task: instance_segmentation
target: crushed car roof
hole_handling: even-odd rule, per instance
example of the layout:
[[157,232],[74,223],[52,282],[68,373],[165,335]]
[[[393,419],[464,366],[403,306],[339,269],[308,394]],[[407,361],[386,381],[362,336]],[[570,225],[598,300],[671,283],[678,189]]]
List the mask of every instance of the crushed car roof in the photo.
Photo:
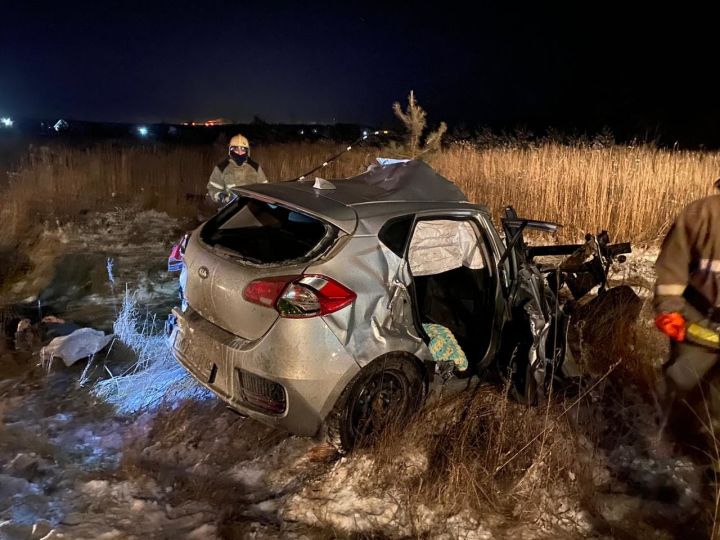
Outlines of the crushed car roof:
[[[348,179],[332,181],[336,189],[323,190],[328,197],[348,205],[379,202],[468,202],[464,193],[451,182],[439,174],[424,162],[416,160],[385,165],[377,164],[370,167],[365,173]],[[312,182],[301,182],[302,185],[312,186]]]
[[423,203],[432,203],[433,207],[440,203],[449,203],[448,206],[469,205],[467,198],[461,190],[425,163],[418,160],[412,160],[384,165],[380,163],[372,166],[364,173],[354,177],[318,183],[319,187],[315,187],[315,179],[303,181],[255,184],[233,189],[241,195],[248,195],[273,201],[287,203],[296,208],[326,219],[347,232],[354,230],[357,219],[362,219],[364,212],[362,206],[369,205],[405,203],[418,203],[422,209]]

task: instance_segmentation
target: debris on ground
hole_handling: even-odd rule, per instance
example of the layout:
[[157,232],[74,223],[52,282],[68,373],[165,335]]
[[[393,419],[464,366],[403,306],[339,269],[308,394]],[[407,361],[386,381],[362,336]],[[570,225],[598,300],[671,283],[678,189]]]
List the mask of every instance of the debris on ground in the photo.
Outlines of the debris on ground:
[[[643,306],[633,332],[622,333],[633,341],[634,358],[624,358],[622,386],[610,380],[593,391],[560,422],[554,408],[527,408],[508,400],[502,388],[486,387],[471,398],[447,400],[414,420],[396,439],[340,458],[334,448],[306,438],[293,437],[236,414],[205,394],[178,391],[189,378],[172,360],[165,337],[151,315],[176,302],[176,280],[169,280],[164,267],[148,269],[147,260],[164,261],[168,246],[155,238],[144,240],[136,226],[132,242],[122,247],[122,218],[94,216],[87,222],[107,224],[94,236],[77,237],[68,226],[62,247],[71,251],[81,246],[92,265],[77,278],[72,298],[55,281],[55,317],[28,314],[29,308],[0,312],[8,346],[0,335],[0,538],[130,538],[134,537],[203,538],[425,537],[440,538],[700,538],[706,512],[701,492],[708,482],[701,464],[673,448],[660,453],[652,406],[636,390],[630,367],[641,361],[652,367],[665,356]],[[110,331],[118,337],[106,358],[103,353],[86,366],[76,364],[46,374],[36,363],[41,344],[78,331],[68,325],[99,328],[104,340]],[[653,252],[632,254],[626,268],[612,278],[631,287],[645,299],[652,279]],[[130,282],[141,288],[129,304],[104,281],[85,288],[84,279],[105,274],[107,235],[112,235],[116,286]],[[31,349],[13,350],[12,339],[19,340]],[[168,227],[164,217],[153,214],[152,222]],[[30,279],[19,289],[26,293],[35,281]],[[527,453],[517,441],[533,441]],[[127,358],[144,359],[139,369]],[[583,332],[595,346],[602,342]],[[165,240],[177,239],[175,230]],[[151,299],[150,315],[144,308]]]
[[77,361],[90,358],[108,346],[114,337],[112,334],[106,335],[103,331],[90,328],[81,328],[66,336],[56,337],[46,346],[41,351],[41,357],[43,362],[49,367],[54,359],[58,358],[62,360],[66,367],[73,365]]
[[31,320],[27,318],[19,320],[14,338],[15,340],[15,349],[21,351],[31,351],[39,339],[39,336],[32,324]]

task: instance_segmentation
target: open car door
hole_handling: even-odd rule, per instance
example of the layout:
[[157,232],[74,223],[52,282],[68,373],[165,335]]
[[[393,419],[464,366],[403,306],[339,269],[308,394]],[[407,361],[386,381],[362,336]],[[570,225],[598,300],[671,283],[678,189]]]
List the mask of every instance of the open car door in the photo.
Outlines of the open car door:
[[[551,377],[570,376],[579,372],[574,361],[565,368],[566,361],[579,355],[579,342],[589,342],[593,336],[574,336],[569,332],[570,320],[584,320],[592,325],[592,317],[602,313],[607,306],[620,303],[628,307],[622,312],[627,316],[620,318],[627,327],[639,312],[636,296],[627,286],[608,288],[607,275],[613,262],[625,262],[624,254],[632,251],[629,243],[610,244],[607,230],[595,235],[587,234],[584,244],[555,244],[528,246],[523,235],[526,230],[555,233],[560,226],[554,223],[520,218],[512,207],[507,207],[502,222],[506,240],[506,251],[502,258],[509,261],[513,278],[508,297],[511,314],[510,332],[505,334],[505,355],[500,357],[501,374],[507,374],[517,398],[530,404],[538,399]],[[564,257],[549,264],[538,261],[544,257]],[[566,294],[560,299],[561,288],[565,286],[569,290],[572,300]],[[588,303],[586,296],[596,290],[597,294]],[[568,341],[576,347],[568,347]],[[576,301],[584,299],[582,304]]]
[[502,222],[505,238],[506,249],[500,260],[500,265],[506,260],[510,262],[511,284],[508,294],[508,304],[510,311],[510,321],[503,335],[504,342],[499,359],[500,374],[508,378],[514,395],[519,401],[530,404],[537,402],[542,396],[546,379],[562,361],[567,323],[564,318],[556,295],[548,285],[548,281],[530,256],[524,237],[524,231],[531,230],[553,234],[559,229],[560,224],[518,217],[513,207],[507,207]]
[[546,233],[555,234],[561,226],[556,223],[529,219],[518,217],[516,212],[512,206],[505,207],[505,215],[502,220],[503,231],[505,235],[506,251],[503,255],[500,264],[506,259],[510,261],[511,273],[515,276],[521,264],[525,263],[532,258],[528,251],[523,235],[526,230],[533,230]]

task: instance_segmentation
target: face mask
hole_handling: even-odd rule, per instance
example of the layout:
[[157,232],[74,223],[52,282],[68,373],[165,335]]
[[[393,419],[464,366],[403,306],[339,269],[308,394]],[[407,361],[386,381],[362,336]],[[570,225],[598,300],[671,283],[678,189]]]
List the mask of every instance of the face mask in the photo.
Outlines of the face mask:
[[235,152],[230,152],[229,157],[239,166],[243,165],[246,162],[247,158],[247,154],[241,155],[234,153]]

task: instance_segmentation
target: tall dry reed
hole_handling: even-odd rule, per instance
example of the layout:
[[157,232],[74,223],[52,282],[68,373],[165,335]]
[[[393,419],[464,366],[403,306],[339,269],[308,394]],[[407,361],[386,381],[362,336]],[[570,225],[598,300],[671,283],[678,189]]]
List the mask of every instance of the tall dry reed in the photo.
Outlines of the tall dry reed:
[[616,146],[600,148],[548,144],[533,148],[495,148],[478,150],[466,145],[454,145],[433,159],[433,164],[442,174],[456,182],[473,201],[486,203],[497,215],[503,206],[511,204],[521,213],[533,218],[556,221],[565,225],[567,238],[576,238],[583,232],[595,232],[604,228],[610,230],[614,239],[638,242],[654,240],[665,233],[680,209],[691,201],[711,193],[712,183],[720,174],[720,153],[714,153],[666,150],[648,147],[631,148]]
[[[565,225],[563,238],[576,240],[582,233],[608,229],[615,240],[650,241],[658,239],[668,228],[677,212],[688,202],[710,193],[712,181],[720,175],[720,153],[665,150],[649,147],[609,147],[571,146],[550,143],[532,147],[477,148],[466,144],[454,144],[431,157],[430,162],[439,172],[458,184],[472,201],[488,205],[497,217],[505,205],[511,204],[523,215],[560,222]],[[0,222],[6,239],[20,234],[28,224],[54,216],[70,216],[83,211],[102,210],[121,205],[136,204],[182,215],[193,215],[204,196],[207,179],[214,164],[223,157],[223,149],[212,146],[136,146],[101,144],[88,149],[58,145],[32,148],[6,180],[0,179]],[[307,172],[343,146],[323,143],[267,144],[254,149],[254,157],[262,164],[270,180],[288,180]],[[343,177],[362,172],[383,150],[370,147],[354,150],[318,173],[326,178]]]

